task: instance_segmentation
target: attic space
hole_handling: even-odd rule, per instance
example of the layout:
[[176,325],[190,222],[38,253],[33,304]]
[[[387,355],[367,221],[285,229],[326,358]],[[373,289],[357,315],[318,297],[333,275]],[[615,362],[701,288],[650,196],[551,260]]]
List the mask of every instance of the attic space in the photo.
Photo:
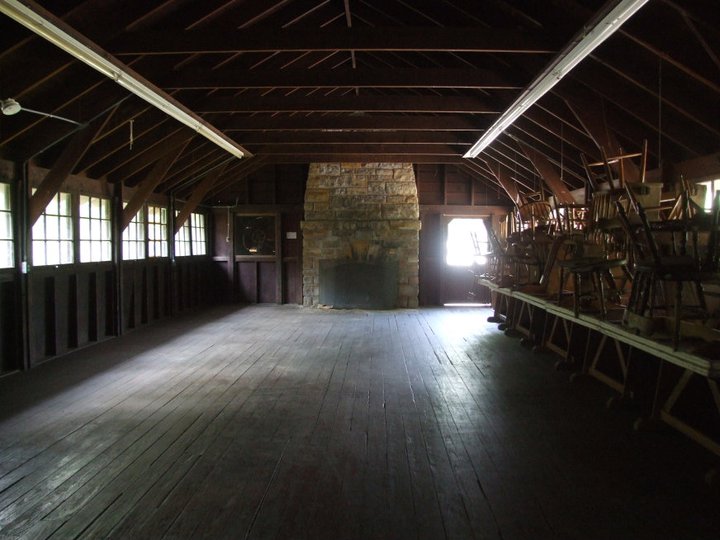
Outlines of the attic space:
[[427,0],[182,0],[0,0],[0,538],[717,538],[720,426],[720,14],[716,0]]

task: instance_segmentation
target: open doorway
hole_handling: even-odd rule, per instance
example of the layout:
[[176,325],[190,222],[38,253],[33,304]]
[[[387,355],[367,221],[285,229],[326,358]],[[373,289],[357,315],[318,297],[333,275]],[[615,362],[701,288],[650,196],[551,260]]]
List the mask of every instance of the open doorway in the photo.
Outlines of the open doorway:
[[478,217],[445,216],[445,255],[442,294],[442,301],[443,305],[462,304],[477,304],[486,305],[489,301],[489,293],[485,287],[479,287],[476,283],[475,275],[484,273],[487,262],[487,256],[490,251],[486,227],[483,219]]

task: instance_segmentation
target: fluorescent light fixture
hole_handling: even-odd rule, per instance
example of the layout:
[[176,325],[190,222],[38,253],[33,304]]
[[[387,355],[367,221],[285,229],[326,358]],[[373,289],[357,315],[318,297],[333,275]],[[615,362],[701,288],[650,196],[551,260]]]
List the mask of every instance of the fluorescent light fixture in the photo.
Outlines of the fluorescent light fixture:
[[229,153],[239,158],[252,156],[247,151],[227,136],[159,88],[148,81],[98,46],[31,1],[0,0],[0,11],[32,31],[107,77],[112,79],[118,84],[155,107],[192,129]]
[[607,8],[602,12],[579,33],[530,84],[514,102],[466,153],[464,158],[475,158],[508,127],[531,106],[554,87],[557,83],[620,27],[649,0],[620,0],[611,8]]

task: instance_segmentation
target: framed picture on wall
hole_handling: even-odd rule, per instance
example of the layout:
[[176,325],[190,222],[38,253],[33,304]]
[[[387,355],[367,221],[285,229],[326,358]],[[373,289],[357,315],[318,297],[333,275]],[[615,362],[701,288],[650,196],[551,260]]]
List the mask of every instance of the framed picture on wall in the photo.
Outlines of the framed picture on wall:
[[277,222],[276,215],[237,215],[235,219],[235,251],[237,256],[274,256],[276,253]]

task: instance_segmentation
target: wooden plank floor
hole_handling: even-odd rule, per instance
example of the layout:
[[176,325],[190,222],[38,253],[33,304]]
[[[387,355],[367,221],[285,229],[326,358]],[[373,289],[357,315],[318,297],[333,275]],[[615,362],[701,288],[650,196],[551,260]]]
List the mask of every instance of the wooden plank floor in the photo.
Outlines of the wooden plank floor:
[[593,381],[569,382],[567,375],[552,370],[554,357],[533,355],[485,321],[488,309],[454,308],[379,312],[314,310],[290,306],[258,306],[239,309],[224,307],[151,326],[0,381],[0,536],[7,538],[401,538],[602,539],[719,538],[719,497],[703,485],[702,476],[714,459],[674,432],[632,433],[632,413],[603,409],[608,390]]

